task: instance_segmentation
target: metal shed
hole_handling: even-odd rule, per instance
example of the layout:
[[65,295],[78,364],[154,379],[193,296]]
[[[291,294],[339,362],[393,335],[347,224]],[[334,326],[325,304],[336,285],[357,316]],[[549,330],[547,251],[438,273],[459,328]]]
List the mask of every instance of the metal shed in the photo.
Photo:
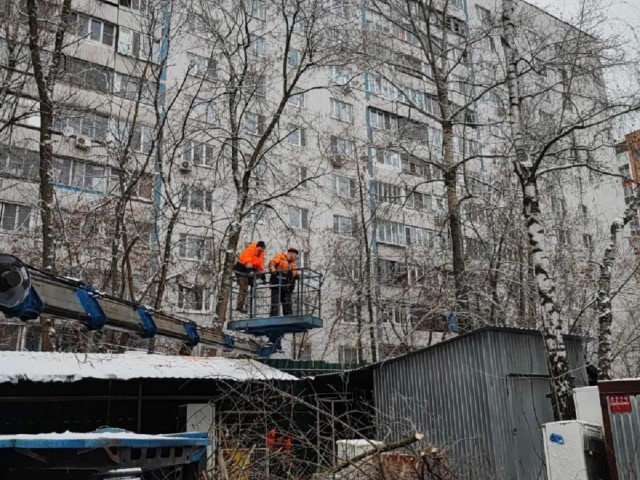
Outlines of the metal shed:
[[[378,439],[398,439],[410,431],[423,431],[427,442],[448,449],[450,464],[461,478],[486,479],[545,479],[543,446],[540,425],[554,420],[551,405],[549,376],[542,334],[536,330],[487,327],[379,364],[372,369],[374,401],[378,417]],[[565,336],[569,360],[576,386],[588,385],[582,341],[575,336]]]

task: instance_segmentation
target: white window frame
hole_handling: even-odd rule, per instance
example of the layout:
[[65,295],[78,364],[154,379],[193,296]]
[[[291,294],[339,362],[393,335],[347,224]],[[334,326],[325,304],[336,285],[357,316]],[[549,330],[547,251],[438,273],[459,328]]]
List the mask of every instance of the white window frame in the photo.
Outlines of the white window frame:
[[353,105],[333,98],[330,99],[331,113],[331,118],[335,119],[342,122],[353,123]]
[[[357,347],[353,346],[345,345],[340,345],[338,351],[339,355],[339,363],[346,365],[352,365],[359,364],[360,360],[358,355],[358,351]],[[355,362],[351,360],[355,357]],[[348,356],[346,355],[348,351]]]
[[207,167],[213,167],[215,162],[215,148],[211,145],[193,140],[188,140],[184,142],[182,153],[182,160],[190,161],[192,164]]
[[264,39],[265,38],[257,38],[251,43],[250,48],[250,52],[254,55],[258,57],[264,57],[266,54],[266,43]]
[[244,119],[244,127],[246,132],[253,135],[261,135],[264,133],[265,125],[265,116],[263,115],[250,112],[246,112]]
[[117,51],[121,54],[157,63],[159,62],[160,46],[160,40],[154,39],[147,35],[124,27],[119,27]]
[[302,52],[299,50],[293,48],[289,48],[287,56],[287,64],[289,67],[296,68],[300,66],[301,64]]
[[354,221],[352,217],[341,215],[333,214],[333,233],[341,237],[351,238],[355,236]]
[[332,184],[332,190],[339,196],[343,198],[355,198],[356,194],[355,184],[355,180],[351,178],[339,175],[333,174],[331,178]]
[[402,170],[402,164],[401,157],[400,153],[396,152],[392,150],[384,149],[373,149],[373,155],[376,160],[378,164],[398,170]]
[[406,247],[406,228],[404,224],[397,222],[383,220],[379,220],[377,227],[377,242],[398,246]]
[[[211,213],[213,209],[213,192],[202,187],[193,186],[189,187],[184,186],[185,190],[183,192],[183,207],[188,211],[196,213]],[[197,200],[196,196],[201,196],[201,198]],[[203,206],[200,208],[199,203]]]
[[184,233],[179,233],[179,257],[183,259],[192,260],[208,260],[211,258],[213,245],[213,238]]
[[335,65],[330,67],[330,83],[334,85],[344,85],[348,84],[351,78],[352,74],[350,70],[343,66],[339,66]]
[[189,67],[189,72],[193,75],[197,75],[209,79],[216,79],[216,62],[208,58],[195,54],[196,53],[187,52],[187,56]]
[[251,17],[262,21],[266,21],[266,16],[267,6],[265,0],[246,0],[247,12],[246,10],[247,15]]
[[287,144],[302,147],[306,147],[306,128],[300,127],[290,127],[291,130],[287,137]]
[[[198,312],[212,312],[212,290],[202,285],[194,285],[192,286],[178,285],[178,309],[183,311]],[[197,294],[200,290],[201,299],[199,308],[192,308],[198,306],[188,301],[190,300],[185,296],[193,294]]]
[[[90,16],[80,13],[74,12],[73,15],[75,19],[75,28],[74,32],[77,36],[114,48],[118,29],[115,24]],[[97,38],[94,38],[93,25],[98,25]],[[105,26],[111,27],[111,34],[105,36]],[[109,38],[111,40],[104,41]]]
[[288,206],[289,223],[290,227],[294,229],[304,230],[308,230],[309,226],[309,211],[308,209],[295,206]]
[[[0,202],[0,231],[14,231],[27,230],[33,227],[33,207],[25,205],[8,202]],[[13,217],[8,217],[8,211],[13,210]]]

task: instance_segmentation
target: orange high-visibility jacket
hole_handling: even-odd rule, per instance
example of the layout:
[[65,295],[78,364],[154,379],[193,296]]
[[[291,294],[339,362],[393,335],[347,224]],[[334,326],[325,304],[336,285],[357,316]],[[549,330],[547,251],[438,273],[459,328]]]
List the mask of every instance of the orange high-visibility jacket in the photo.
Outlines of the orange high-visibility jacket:
[[260,251],[257,246],[257,243],[251,243],[248,247],[243,250],[239,257],[238,261],[245,267],[254,269],[259,270],[264,270],[265,250]]
[[294,278],[298,275],[297,266],[295,261],[289,262],[288,258],[286,253],[282,252],[275,255],[271,260],[268,265],[270,271],[275,272],[282,272],[291,273]]

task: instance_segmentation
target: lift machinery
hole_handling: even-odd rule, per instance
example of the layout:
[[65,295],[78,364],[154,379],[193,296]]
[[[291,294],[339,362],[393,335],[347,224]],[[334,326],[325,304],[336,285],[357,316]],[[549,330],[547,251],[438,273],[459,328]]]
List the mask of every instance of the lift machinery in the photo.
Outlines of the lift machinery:
[[[33,320],[42,315],[48,315],[57,319],[78,321],[91,330],[101,330],[105,325],[135,333],[142,338],[150,338],[158,335],[181,341],[192,347],[201,344],[223,351],[233,351],[242,355],[256,357],[267,357],[281,348],[280,342],[285,334],[303,332],[323,326],[319,316],[319,283],[316,276],[310,275],[298,286],[297,301],[299,305],[295,314],[286,318],[260,318],[255,311],[255,293],[258,289],[252,291],[252,315],[242,319],[229,318],[228,329],[259,337],[268,337],[268,342],[231,336],[219,328],[210,328],[199,326],[194,322],[156,311],[147,306],[131,302],[99,291],[90,284],[80,280],[61,276],[27,265],[13,255],[0,254],[0,311],[8,318],[17,318],[23,321]],[[308,285],[317,284],[317,290]]]

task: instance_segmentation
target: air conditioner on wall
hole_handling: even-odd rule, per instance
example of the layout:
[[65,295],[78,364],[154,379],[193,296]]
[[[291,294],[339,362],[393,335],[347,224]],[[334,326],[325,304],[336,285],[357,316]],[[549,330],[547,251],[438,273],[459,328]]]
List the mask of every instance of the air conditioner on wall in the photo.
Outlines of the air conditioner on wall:
[[184,173],[188,173],[192,171],[193,166],[192,162],[188,161],[189,160],[185,160],[180,163],[179,168],[180,172]]
[[346,159],[345,156],[341,155],[332,155],[330,158],[331,163],[333,167],[337,168],[341,168],[346,163]]
[[88,150],[91,149],[92,143],[90,137],[78,136],[75,143],[76,148],[84,150]]

